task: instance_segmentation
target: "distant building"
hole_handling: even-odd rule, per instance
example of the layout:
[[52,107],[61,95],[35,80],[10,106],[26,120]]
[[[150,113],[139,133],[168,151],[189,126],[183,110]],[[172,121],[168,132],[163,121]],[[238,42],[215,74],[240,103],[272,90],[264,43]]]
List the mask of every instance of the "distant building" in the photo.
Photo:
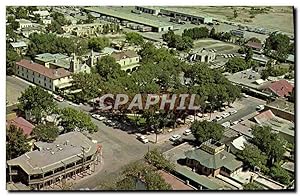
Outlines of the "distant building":
[[26,135],[28,137],[30,136],[33,130],[34,127],[36,127],[22,117],[17,117],[13,119],[11,119],[6,121],[6,126],[9,127],[11,125],[13,125],[22,130],[24,135]]
[[173,175],[162,170],[159,170],[158,172],[161,177],[166,181],[166,183],[170,184],[172,188],[172,190],[193,190],[195,189],[191,186],[187,184],[183,181]]
[[48,68],[40,64],[28,60],[22,59],[21,61],[17,62],[16,63],[15,71],[16,75],[24,79],[42,87],[48,90],[55,91],[59,91],[71,86],[71,72],[68,71],[63,68],[54,69]]
[[277,132],[280,135],[289,142],[292,143],[294,143],[294,134],[295,136],[294,129],[295,131],[294,123],[284,119],[277,116],[275,116],[271,110],[266,110],[254,117],[254,123],[255,121],[258,125],[267,126],[271,127],[273,131]]
[[52,23],[52,20],[50,18],[46,18],[41,20],[44,25],[48,25]]
[[200,148],[195,150],[189,151],[185,153],[186,157],[186,165],[195,170],[195,172],[209,176],[215,177],[219,174],[226,176],[231,176],[241,171],[243,165],[241,161],[236,160],[235,156],[225,150],[226,145],[217,141],[211,139],[201,144]]
[[33,15],[39,15],[41,19],[42,18],[46,18],[50,16],[50,14],[47,10],[44,10],[40,11],[33,11]]
[[235,36],[237,37],[244,38],[244,35],[245,31],[243,30],[231,30],[230,33]]
[[10,44],[15,51],[20,55],[22,55],[26,54],[27,48],[28,50],[28,45],[23,41],[20,41],[11,43]]
[[154,15],[158,15],[160,13],[160,9],[159,7],[149,6],[135,6],[135,9],[145,13],[148,13]]
[[102,30],[103,24],[99,23],[93,23],[89,24],[74,24],[67,26],[63,26],[62,29],[67,33],[71,33],[72,35],[84,37],[85,36],[89,36],[93,35],[100,34]]
[[291,84],[286,80],[277,80],[279,81],[272,82],[262,86],[261,88],[263,92],[267,92],[277,97],[285,97],[289,95],[292,91],[294,87],[292,84]]
[[199,23],[206,24],[211,23],[213,22],[213,18],[204,14],[202,14],[196,11],[195,12],[190,9],[174,7],[168,7],[164,8],[161,8],[160,11],[161,14],[176,18],[178,18],[195,23]]
[[17,22],[19,22],[19,29],[22,29],[28,27],[33,27],[34,25],[35,24],[30,21],[25,19],[16,19]]
[[250,48],[256,51],[261,51],[263,47],[263,45],[261,43],[252,41],[248,41],[245,45],[245,46]]
[[295,122],[295,104],[291,102],[287,101],[282,98],[277,98],[275,101],[268,103],[265,106],[265,110],[271,110],[275,115],[287,120],[294,122]]
[[195,52],[195,50],[191,52],[190,57],[189,59],[193,61],[197,61],[209,63],[213,61],[216,57],[216,56],[215,52],[213,52],[206,50],[202,49],[200,50],[196,50]]
[[129,50],[126,51],[114,52],[110,55],[116,60],[117,63],[121,65],[121,69],[126,71],[127,72],[135,71],[139,65],[139,63],[138,65],[140,59],[138,54],[135,51]]
[[295,58],[294,55],[290,54],[289,54],[287,59],[285,60],[289,63],[294,63],[295,62]]
[[95,171],[95,165],[101,161],[101,151],[100,147],[85,136],[79,132],[71,132],[60,135],[53,143],[39,142],[34,142],[34,150],[26,153],[14,159],[6,161],[9,169],[9,182],[20,182],[36,190],[40,190],[47,186],[50,186],[55,183],[63,183],[68,178],[75,178],[81,172],[82,176],[90,174]]

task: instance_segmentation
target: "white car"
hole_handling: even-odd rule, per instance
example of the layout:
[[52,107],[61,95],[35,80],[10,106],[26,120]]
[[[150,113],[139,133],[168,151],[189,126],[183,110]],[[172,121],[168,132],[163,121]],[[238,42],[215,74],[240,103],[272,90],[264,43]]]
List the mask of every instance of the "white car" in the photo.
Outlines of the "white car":
[[203,114],[203,117],[208,117],[208,114],[206,113],[207,114]]
[[203,117],[203,114],[202,113],[198,113],[195,115],[201,118]]
[[57,95],[53,95],[54,99],[60,102],[63,102],[64,101],[64,97],[63,99],[62,97]]
[[229,116],[230,116],[230,114],[226,112],[225,111],[222,115],[223,118],[225,118]]
[[137,138],[137,139],[144,143],[145,144],[149,142],[150,141],[146,138],[147,137],[142,135]]
[[222,116],[216,116],[216,117],[213,121],[217,122],[221,120],[222,120]]
[[230,122],[227,121],[227,122],[222,123],[221,125],[225,128],[226,128],[230,127]]
[[240,122],[238,121],[234,121],[229,124],[233,125],[231,126],[236,125]]
[[241,95],[245,98],[248,98],[250,96],[244,93]]
[[192,133],[191,129],[186,129],[183,134],[183,135],[187,135],[186,136],[191,134]]
[[255,108],[259,111],[260,111],[264,109],[264,105],[259,105]]
[[232,115],[238,112],[235,110],[233,110],[228,113],[231,115]]
[[106,117],[104,117],[98,114],[92,114],[91,116],[96,119],[102,121],[106,119]]
[[172,135],[170,139],[170,141],[175,141],[180,139],[182,137],[179,135]]

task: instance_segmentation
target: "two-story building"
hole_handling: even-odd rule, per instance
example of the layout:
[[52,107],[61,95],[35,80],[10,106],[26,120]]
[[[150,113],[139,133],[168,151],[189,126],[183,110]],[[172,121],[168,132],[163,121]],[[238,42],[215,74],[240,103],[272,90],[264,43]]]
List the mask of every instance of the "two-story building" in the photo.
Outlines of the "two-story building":
[[101,164],[101,146],[90,140],[80,132],[70,132],[60,135],[53,143],[39,142],[35,142],[34,145],[33,151],[28,152],[16,158],[7,161],[9,181],[17,183],[20,182],[36,190],[44,189],[44,187],[50,186],[55,183],[59,183],[62,185],[68,178],[73,179],[81,173],[82,173],[81,177],[91,174],[95,171],[95,165]]
[[114,52],[110,55],[116,60],[117,63],[121,65],[121,69],[127,72],[135,71],[140,66],[139,61],[140,60],[139,56],[135,51],[131,50],[127,50],[127,51]]
[[59,91],[71,86],[71,80],[72,80],[71,76],[71,72],[63,68],[54,69],[46,67],[42,65],[29,60],[24,59],[20,60],[22,61],[16,62],[15,71],[16,75],[26,80],[42,87],[48,90],[53,91]]

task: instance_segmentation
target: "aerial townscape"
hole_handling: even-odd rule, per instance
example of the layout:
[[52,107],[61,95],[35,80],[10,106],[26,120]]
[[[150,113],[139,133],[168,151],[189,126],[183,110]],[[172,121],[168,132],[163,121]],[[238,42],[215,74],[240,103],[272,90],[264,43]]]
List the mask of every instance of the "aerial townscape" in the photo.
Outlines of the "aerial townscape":
[[242,191],[295,191],[295,90],[294,86],[295,68],[294,8],[285,6],[86,6],[6,6],[6,189],[10,191],[151,191],[179,191]]

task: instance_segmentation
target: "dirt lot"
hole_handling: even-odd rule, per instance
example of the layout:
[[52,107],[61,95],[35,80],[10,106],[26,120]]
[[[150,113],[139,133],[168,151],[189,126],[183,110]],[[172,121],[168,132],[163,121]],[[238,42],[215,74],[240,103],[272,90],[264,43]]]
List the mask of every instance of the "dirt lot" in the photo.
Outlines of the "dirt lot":
[[[211,6],[207,7],[203,6],[204,7],[185,7],[188,9],[201,12],[218,19],[244,23],[253,26],[268,28],[276,30],[280,30],[289,33],[294,33],[293,24],[293,8],[291,7],[276,6],[262,7],[244,7],[222,6],[215,7]],[[237,18],[234,18],[234,9],[237,13]],[[260,10],[254,10],[256,9],[262,9]]]

